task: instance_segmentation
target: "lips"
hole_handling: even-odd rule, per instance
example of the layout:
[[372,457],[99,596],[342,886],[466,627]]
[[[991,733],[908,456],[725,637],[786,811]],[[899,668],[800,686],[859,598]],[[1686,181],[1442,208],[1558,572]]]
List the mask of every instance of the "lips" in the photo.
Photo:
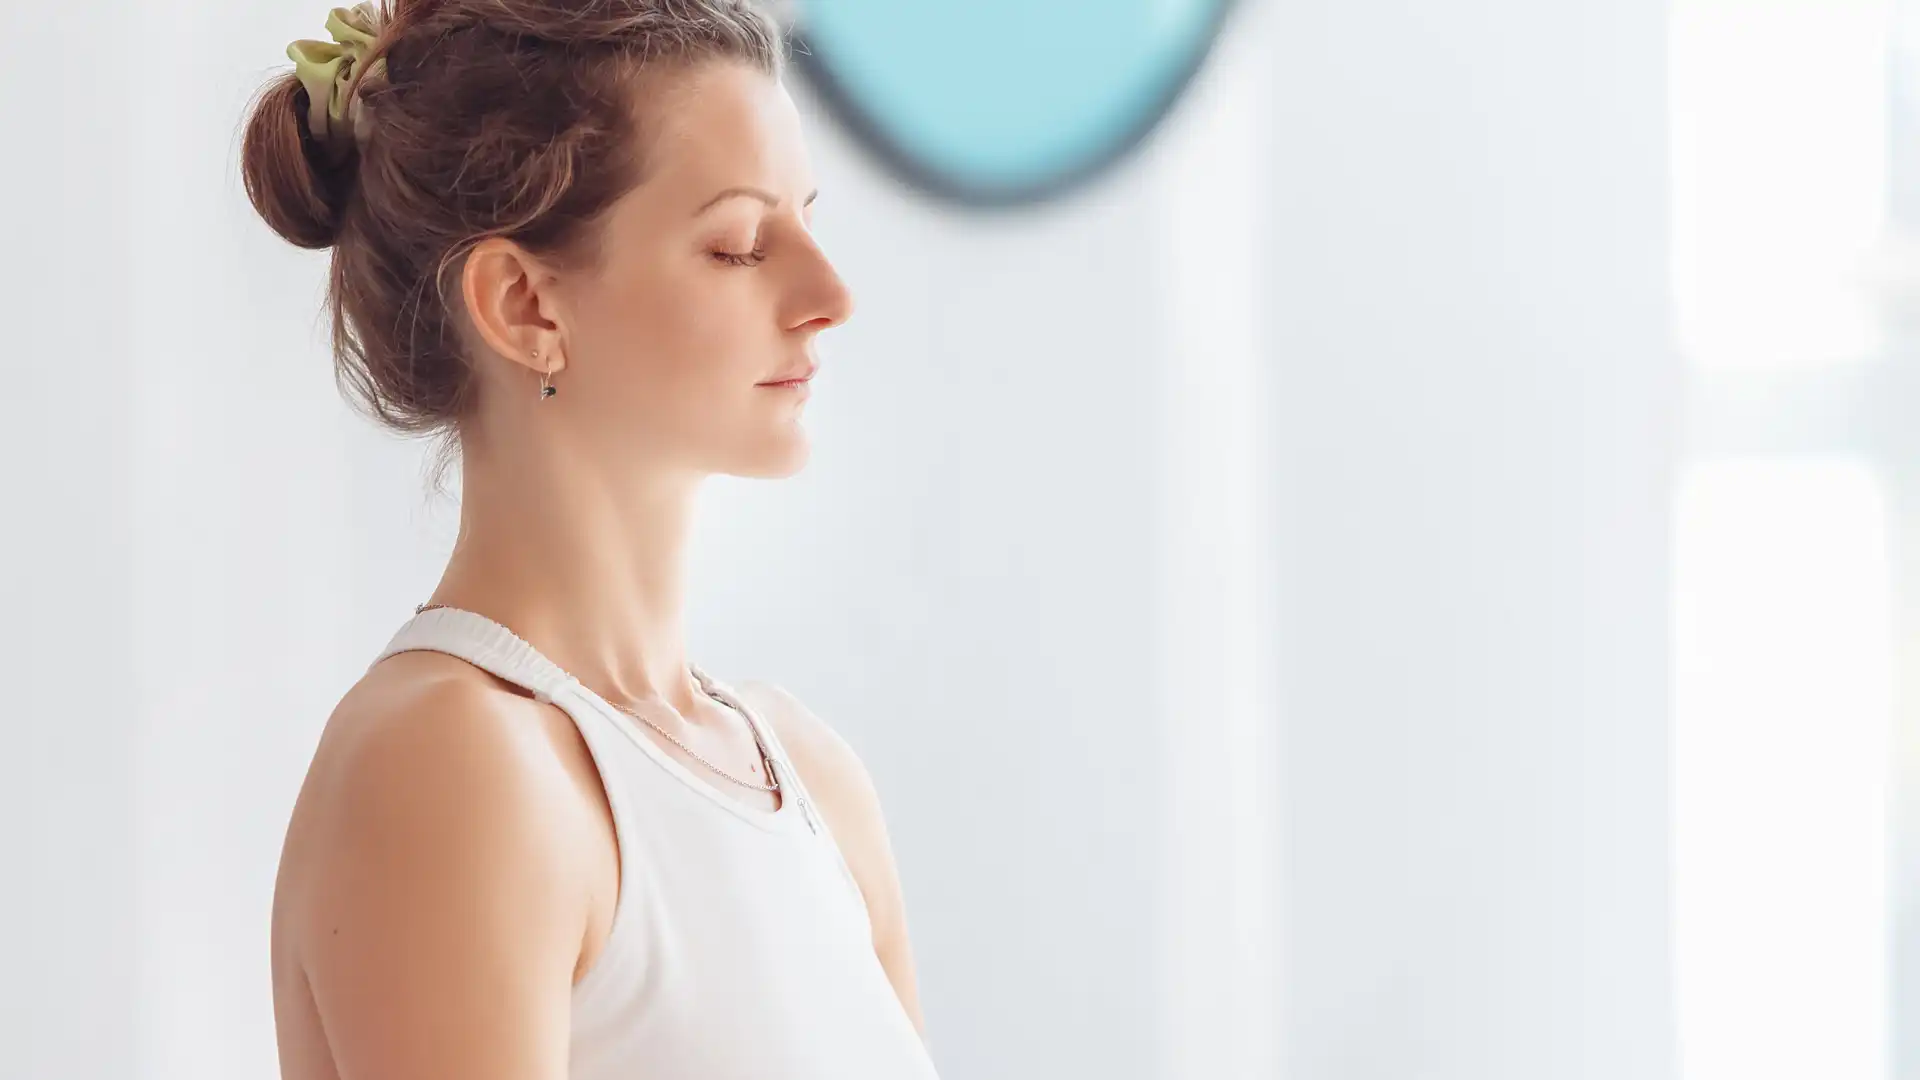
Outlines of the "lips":
[[817,370],[817,365],[809,365],[786,374],[779,378],[764,382],[759,385],[784,385],[799,382],[806,382],[811,380]]

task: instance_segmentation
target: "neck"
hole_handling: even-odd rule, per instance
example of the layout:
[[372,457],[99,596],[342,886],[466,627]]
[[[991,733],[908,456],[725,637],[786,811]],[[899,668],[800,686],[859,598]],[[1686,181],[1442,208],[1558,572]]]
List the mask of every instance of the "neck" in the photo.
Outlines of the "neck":
[[635,469],[615,478],[580,467],[581,456],[556,452],[551,445],[523,445],[506,454],[469,441],[463,451],[460,533],[444,576],[429,602],[466,608],[502,623],[601,696],[622,705],[661,699],[686,718],[698,715],[699,692],[688,667],[684,634],[685,554],[699,478],[683,474],[649,476]]

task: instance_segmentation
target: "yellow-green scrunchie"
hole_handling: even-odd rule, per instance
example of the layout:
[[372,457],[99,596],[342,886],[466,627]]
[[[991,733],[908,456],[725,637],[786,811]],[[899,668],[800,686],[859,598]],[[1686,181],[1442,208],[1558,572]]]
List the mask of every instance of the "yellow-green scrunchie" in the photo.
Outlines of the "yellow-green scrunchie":
[[351,8],[333,8],[325,24],[334,41],[299,40],[288,45],[287,54],[295,64],[295,73],[307,92],[309,103],[308,127],[315,141],[326,148],[337,160],[353,147],[361,110],[353,91],[370,70],[363,70],[364,61],[379,32],[379,17],[374,3],[360,3]]

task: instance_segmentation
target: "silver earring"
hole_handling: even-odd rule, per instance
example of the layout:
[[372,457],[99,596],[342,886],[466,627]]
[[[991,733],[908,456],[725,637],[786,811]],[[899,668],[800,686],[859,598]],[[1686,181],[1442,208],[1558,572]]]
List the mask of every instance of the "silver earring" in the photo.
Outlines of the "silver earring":
[[557,388],[553,387],[550,382],[551,369],[549,368],[542,372],[540,392],[540,399],[544,401],[551,398],[557,394]]

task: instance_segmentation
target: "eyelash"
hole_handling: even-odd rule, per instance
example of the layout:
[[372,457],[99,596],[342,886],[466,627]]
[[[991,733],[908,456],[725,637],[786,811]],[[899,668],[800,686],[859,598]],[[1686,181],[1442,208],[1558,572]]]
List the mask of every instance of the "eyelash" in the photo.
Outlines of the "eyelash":
[[757,249],[744,255],[721,251],[713,253],[713,257],[720,262],[733,266],[748,267],[756,266],[766,258],[766,251]]

